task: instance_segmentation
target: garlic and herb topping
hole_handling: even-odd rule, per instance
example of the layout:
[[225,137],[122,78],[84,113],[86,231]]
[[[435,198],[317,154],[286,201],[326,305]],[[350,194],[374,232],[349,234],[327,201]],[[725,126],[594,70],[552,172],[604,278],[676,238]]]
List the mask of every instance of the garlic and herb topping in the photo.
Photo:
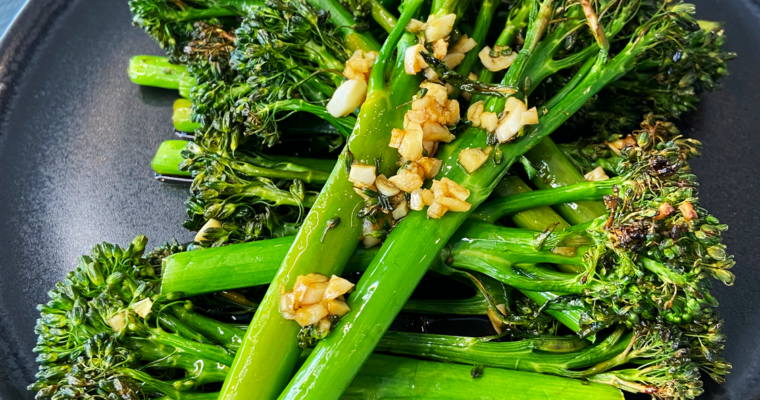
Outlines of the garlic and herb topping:
[[327,111],[334,117],[341,117],[349,115],[358,107],[362,105],[365,100],[368,86],[367,85],[372,68],[379,53],[373,51],[369,52],[364,52],[358,49],[346,62],[343,74],[347,79],[337,88],[330,100],[326,106]]
[[353,289],[354,284],[345,279],[334,275],[330,278],[320,274],[298,275],[292,291],[286,292],[284,286],[280,286],[280,304],[279,311],[285,319],[294,320],[303,328],[314,329],[322,338],[326,335],[337,320],[347,314],[350,310],[343,297]]

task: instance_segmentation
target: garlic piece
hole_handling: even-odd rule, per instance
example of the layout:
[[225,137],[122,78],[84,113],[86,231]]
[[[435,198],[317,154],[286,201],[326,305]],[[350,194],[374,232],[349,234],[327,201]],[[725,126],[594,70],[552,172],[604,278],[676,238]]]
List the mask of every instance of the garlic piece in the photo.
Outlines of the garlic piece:
[[404,138],[398,150],[402,157],[408,160],[415,161],[422,157],[423,129],[417,124],[410,124],[409,128],[405,130]]
[[609,179],[609,178],[602,167],[598,165],[598,167],[584,175],[584,179],[587,181],[600,181]]
[[377,177],[375,182],[376,188],[377,186],[379,192],[385,196],[390,197],[394,196],[401,191],[393,185],[386,177],[383,173]]
[[449,53],[460,53],[464,54],[471,50],[477,46],[477,42],[466,34],[464,34],[454,45],[449,48]]
[[453,13],[437,18],[433,15],[430,15],[425,30],[425,38],[428,43],[434,42],[448,36],[452,30],[456,19],[456,14]]
[[327,301],[326,300],[325,305],[330,315],[335,315],[339,317],[342,317],[348,313],[350,309],[345,301],[340,300],[336,299],[331,300]]
[[376,179],[376,170],[374,165],[362,164],[353,164],[351,168],[349,175],[349,180],[357,186],[366,188],[371,187],[374,183]]
[[442,217],[446,212],[447,211],[446,207],[442,205],[436,201],[434,201],[428,208],[427,212],[427,216],[430,218],[438,219]]
[[406,74],[414,75],[426,68],[428,68],[427,64],[419,53],[421,52],[427,53],[426,49],[420,44],[416,44],[418,45],[411,46],[406,49],[404,56],[404,65]]
[[521,113],[521,123],[525,125],[534,125],[539,123],[539,119],[536,107],[534,107],[530,109]]
[[517,57],[517,52],[513,52],[510,54],[505,56],[500,54],[499,56],[494,58],[490,56],[491,49],[489,46],[485,46],[478,54],[481,61],[484,67],[490,71],[495,72],[503,70],[509,67],[514,62]]
[[411,192],[419,188],[423,185],[423,181],[419,174],[409,170],[403,169],[396,175],[388,179],[394,184],[394,185],[405,192]]
[[348,293],[353,289],[355,285],[349,281],[343,278],[333,275],[330,280],[326,287],[322,300],[329,300],[336,299],[344,294]]
[[363,80],[345,80],[336,90],[326,107],[327,111],[334,117],[342,117],[350,114],[358,107],[362,105],[366,97],[367,87],[367,83]]
[[464,60],[465,56],[463,53],[450,53],[445,56],[444,56],[442,60],[444,61],[449,69],[453,69],[455,68]]
[[461,200],[450,197],[444,196],[443,197],[437,198],[434,203],[436,202],[440,204],[450,211],[457,212],[466,212],[471,208],[471,204]]
[[514,101],[510,108],[512,108],[497,128],[496,128],[495,133],[500,143],[506,142],[512,139],[521,130],[524,125],[522,122],[522,113],[528,110],[527,109],[524,103],[511,97],[508,101],[514,99]]
[[153,303],[150,298],[147,297],[133,304],[131,307],[141,318],[145,318],[150,313]]
[[298,308],[295,313],[295,320],[300,326],[304,327],[316,324],[322,319],[328,316],[329,313],[326,307],[320,303]]
[[221,228],[222,226],[221,222],[215,219],[209,219],[198,232],[193,240],[196,242],[209,241],[214,240],[206,237],[206,230],[210,228]]
[[442,161],[438,159],[430,157],[423,157],[416,161],[420,167],[424,170],[424,179],[430,179],[436,176],[440,170],[442,165]]
[[491,148],[487,146],[486,151],[480,148],[468,148],[461,151],[458,156],[458,160],[460,164],[466,170],[468,174],[471,174],[479,169],[488,159],[488,155],[490,154]]
[[392,212],[392,216],[394,220],[399,220],[405,217],[408,213],[408,205],[406,200],[404,200],[396,206],[393,210]]
[[448,51],[448,44],[445,39],[437,39],[432,45],[434,57],[439,60],[443,60],[446,55],[447,55]]

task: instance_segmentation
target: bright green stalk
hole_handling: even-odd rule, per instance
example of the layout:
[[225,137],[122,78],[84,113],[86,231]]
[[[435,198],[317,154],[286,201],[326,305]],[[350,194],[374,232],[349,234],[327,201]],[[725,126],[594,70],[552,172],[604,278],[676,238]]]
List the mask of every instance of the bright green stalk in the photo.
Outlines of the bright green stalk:
[[188,141],[180,140],[170,140],[162,142],[153,159],[151,162],[151,166],[155,173],[167,175],[190,176],[190,172],[180,170],[179,165],[185,161],[181,154],[182,150],[186,147]]
[[[342,318],[335,330],[318,344],[311,356],[297,374],[281,398],[337,398],[379,340],[423,276],[429,265],[470,212],[448,213],[440,220],[429,220],[423,212],[413,212],[391,231],[380,252],[359,282],[348,302],[352,311]],[[503,163],[499,165],[488,164],[470,176],[457,165],[457,153],[464,148],[485,147],[485,135],[477,129],[469,129],[450,144],[444,147],[438,157],[445,161],[437,178],[448,177],[471,191],[468,200],[475,208],[485,200],[516,158],[537,144],[555,130],[599,91],[628,72],[635,64],[637,56],[660,40],[661,30],[652,27],[638,35],[611,61],[603,49],[596,58],[587,63],[557,96],[545,106],[548,111],[527,134],[516,142],[502,147]],[[526,44],[505,77],[505,84],[514,87],[521,81],[522,72],[553,14],[553,1],[545,0],[528,30]],[[505,99],[490,100],[487,110],[501,112]]]
[[562,398],[564,400],[602,400],[613,399],[622,400],[623,397],[619,390],[601,385],[545,375],[497,369],[486,369],[481,377],[475,379],[471,378],[471,366],[429,362],[399,357],[380,355],[372,355],[367,361],[340,398],[349,400],[370,399],[374,400],[387,399],[465,400],[504,398],[507,392],[510,399]]
[[[591,203],[594,210],[600,204],[596,201],[602,200],[605,195],[610,195],[614,193],[613,188],[625,181],[619,178],[614,178],[596,182],[584,181],[561,187],[563,181],[552,181],[555,190],[523,191],[512,195],[483,203],[470,217],[490,222],[494,222],[503,215],[514,215],[520,219],[532,214],[525,214],[525,210],[533,208],[542,208],[548,206],[561,207],[566,205],[561,203],[571,204],[586,207],[585,203]],[[519,226],[537,230],[539,225],[537,221],[530,226],[520,225]],[[580,221],[575,223],[587,222],[605,213],[606,209],[601,213],[597,214],[592,218],[585,221]],[[508,177],[513,184],[520,184],[516,182],[520,178]],[[556,222],[551,222],[543,226],[545,228]],[[557,227],[563,229],[569,226],[566,222],[567,226]],[[586,208],[587,212],[593,211]],[[542,214],[546,210],[540,210]],[[547,142],[543,140],[542,144]]]
[[[539,172],[532,180],[533,184],[540,189],[565,186],[582,182],[586,182],[583,176],[559,149],[551,139],[547,139],[539,143],[526,153],[526,156]],[[607,212],[606,208],[601,202],[583,201],[555,205],[554,207],[569,223],[573,225],[589,221]]]
[[[398,49],[400,55],[414,40],[413,35],[403,35],[405,26],[422,4],[422,0],[413,0],[407,3],[398,23],[383,46],[370,76],[368,96],[360,111],[356,126],[330,177],[304,222],[255,316],[233,365],[230,377],[223,386],[220,399],[271,399],[277,397],[291,375],[300,352],[296,339],[300,326],[282,318],[279,312],[279,286],[291,287],[297,276],[312,273],[321,273],[325,275],[340,274],[354,250],[357,239],[361,233],[361,222],[355,220],[353,209],[362,199],[353,191],[346,166],[351,164],[349,157],[360,163],[374,164],[375,158],[380,158],[385,166],[394,166],[399,154],[387,146],[391,129],[402,126],[406,107],[396,108],[408,101],[417,90],[419,79],[404,73],[402,57],[396,63],[390,87],[386,86],[385,70],[392,62],[392,55]],[[324,235],[328,220],[340,217],[340,223]]]
[[386,32],[390,33],[393,29],[397,22],[396,16],[386,9],[386,8],[380,1],[376,0],[370,0],[371,12],[373,18]]
[[[340,398],[344,400],[387,400],[400,399],[445,400],[495,399],[504,397],[505,390],[509,392],[509,398],[515,400],[531,400],[548,396],[560,398],[564,400],[623,400],[622,392],[608,385],[592,383],[549,375],[495,368],[485,370],[481,377],[475,378],[471,376],[471,366],[427,361],[395,356],[372,354]],[[176,392],[163,384],[162,388],[178,396],[173,400],[216,400],[219,393]],[[158,386],[160,383],[145,376],[149,382]]]
[[186,69],[184,65],[179,65],[170,63],[167,57],[161,56],[140,55],[131,57],[128,67],[128,75],[133,83],[143,86],[150,86],[168,89],[179,89],[180,85],[180,81],[186,73]]
[[588,341],[576,337],[568,338],[531,338],[509,342],[494,342],[479,338],[396,332],[387,332],[374,350],[397,354],[410,355],[438,361],[490,366],[515,370],[553,374],[573,378],[585,378],[589,372],[577,370],[590,368],[614,358],[624,352],[631,341],[632,333],[624,334],[624,329],[618,328],[603,341],[590,347]]
[[200,124],[192,121],[192,101],[188,99],[182,98],[175,101],[173,109],[172,120],[175,130],[182,132],[193,132],[197,129],[201,128]]

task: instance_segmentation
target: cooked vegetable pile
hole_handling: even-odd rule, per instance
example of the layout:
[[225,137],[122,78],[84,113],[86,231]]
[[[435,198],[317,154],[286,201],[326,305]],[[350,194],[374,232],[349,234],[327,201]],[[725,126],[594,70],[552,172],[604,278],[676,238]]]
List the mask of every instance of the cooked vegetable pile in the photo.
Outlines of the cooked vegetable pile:
[[[432,0],[347,0],[129,0],[134,23],[157,41],[167,56],[134,56],[127,69],[133,83],[179,91],[172,122],[180,139],[163,142],[151,164],[158,177],[189,182],[186,228],[196,235],[190,244],[167,243],[144,255],[147,238],[139,235],[127,248],[100,243],[49,294],[37,324],[39,373],[31,387],[40,399],[448,399],[503,398],[622,399],[622,391],[648,394],[657,399],[693,399],[703,393],[703,377],[722,383],[732,367],[721,355],[726,338],[711,284],[733,285],[733,259],[720,237],[727,227],[700,205],[697,179],[688,165],[702,144],[679,134],[678,119],[698,108],[699,97],[719,88],[733,54],[721,49],[725,39],[721,24],[694,19],[695,7],[680,0]],[[398,318],[422,318],[422,333],[391,324]],[[425,321],[431,315],[452,327],[439,335]]]

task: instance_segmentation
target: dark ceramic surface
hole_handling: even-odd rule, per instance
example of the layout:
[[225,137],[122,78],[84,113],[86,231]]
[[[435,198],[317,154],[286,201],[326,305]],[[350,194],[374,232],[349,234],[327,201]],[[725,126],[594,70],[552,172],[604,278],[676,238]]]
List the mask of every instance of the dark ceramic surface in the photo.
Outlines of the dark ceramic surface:
[[[148,164],[159,143],[171,137],[169,121],[174,93],[131,85],[125,73],[127,60],[133,54],[161,52],[140,30],[131,26],[126,0],[31,0],[0,42],[0,231],[0,400],[32,399],[26,389],[36,370],[33,353],[35,305],[46,300],[45,291],[74,266],[77,258],[99,240],[125,244],[138,233],[146,233],[153,245],[175,237],[183,241],[191,238],[181,227],[185,187],[158,184],[152,180]],[[760,162],[755,152],[760,149],[760,111],[760,0],[697,0],[700,18],[728,21],[729,49],[741,54],[730,66],[732,75],[725,80],[725,90],[709,97],[689,124],[694,129],[690,134],[705,143],[705,155],[693,164],[700,179],[703,204],[730,227],[725,240],[737,259],[735,287],[716,287],[729,337],[725,355],[735,366],[724,388],[709,385],[705,399],[760,399],[760,301],[758,257],[760,216],[757,199],[760,192]]]

